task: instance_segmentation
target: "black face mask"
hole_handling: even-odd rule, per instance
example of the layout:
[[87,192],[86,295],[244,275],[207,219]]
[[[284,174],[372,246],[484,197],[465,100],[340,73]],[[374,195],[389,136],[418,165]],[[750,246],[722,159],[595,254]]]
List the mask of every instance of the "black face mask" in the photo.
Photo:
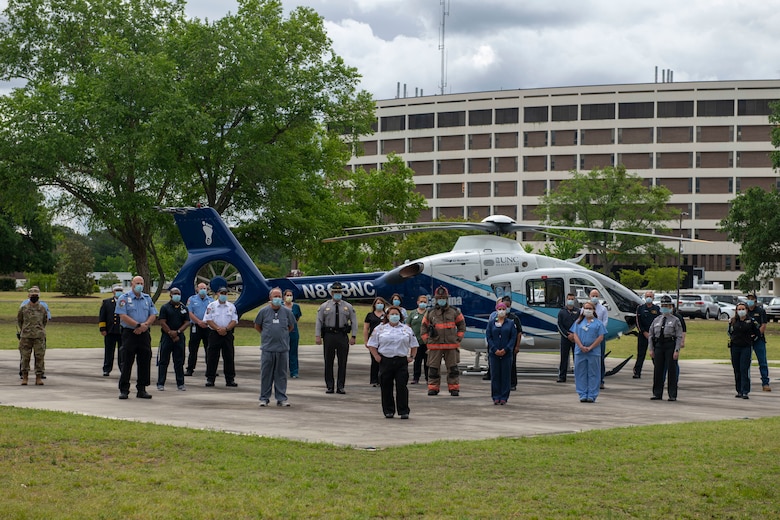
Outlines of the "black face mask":
[[39,301],[39,296],[37,295],[31,295],[29,299],[30,299],[31,302],[35,303]]

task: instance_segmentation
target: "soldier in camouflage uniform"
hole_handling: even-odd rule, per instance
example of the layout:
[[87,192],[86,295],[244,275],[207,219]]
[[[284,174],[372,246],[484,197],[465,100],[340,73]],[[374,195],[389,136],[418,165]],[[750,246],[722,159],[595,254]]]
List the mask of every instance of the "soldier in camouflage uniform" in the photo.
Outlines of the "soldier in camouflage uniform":
[[45,328],[48,320],[47,311],[39,302],[40,294],[39,290],[33,286],[29,293],[29,302],[20,308],[17,315],[17,324],[20,330],[19,348],[22,359],[22,385],[27,385],[31,354],[35,354],[35,361],[36,385],[43,385],[42,377],[44,372],[45,341],[46,335]]

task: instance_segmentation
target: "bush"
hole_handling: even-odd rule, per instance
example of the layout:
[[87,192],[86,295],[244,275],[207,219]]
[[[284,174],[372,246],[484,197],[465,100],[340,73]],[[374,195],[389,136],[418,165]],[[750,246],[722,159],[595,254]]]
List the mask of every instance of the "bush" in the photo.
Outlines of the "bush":
[[57,278],[55,274],[33,273],[26,273],[27,281],[24,288],[28,289],[33,286],[37,286],[43,292],[56,292],[58,289],[57,282]]
[[59,290],[67,296],[86,296],[92,292],[94,281],[90,276],[94,266],[94,257],[90,248],[75,239],[65,239],[60,248],[60,259],[58,267],[58,280]]
[[16,280],[11,277],[0,277],[0,291],[14,291],[16,288]]

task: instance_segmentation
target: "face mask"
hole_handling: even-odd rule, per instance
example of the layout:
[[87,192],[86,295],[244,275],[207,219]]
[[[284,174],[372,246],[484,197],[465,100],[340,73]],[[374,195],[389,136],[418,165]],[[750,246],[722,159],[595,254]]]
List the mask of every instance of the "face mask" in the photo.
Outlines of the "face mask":
[[199,296],[204,297],[207,295],[207,290],[205,289],[200,289],[198,292]]
[[179,294],[173,294],[171,298],[174,303],[177,303],[181,301],[181,295]]
[[287,302],[288,303],[293,301],[293,296],[289,295],[287,296],[285,296],[285,302]]
[[139,285],[135,285],[133,288],[134,293],[139,294],[139,296],[142,292],[144,287],[143,284],[137,284]]
[[393,305],[396,306],[400,306],[401,302],[400,300],[396,299],[393,300]]
[[746,317],[747,313],[747,311],[743,309],[737,311],[738,316],[742,318]]
[[35,303],[39,301],[39,295],[31,295],[29,298],[30,301],[34,303]]
[[447,299],[437,299],[437,304],[442,307],[446,306],[447,304]]
[[673,310],[669,307],[661,307],[661,312],[664,314],[670,314],[672,311]]
[[597,297],[592,297],[591,300],[592,303],[597,304],[599,303],[599,298]]
[[121,291],[118,291],[114,292],[114,294],[115,298],[119,298],[122,294],[122,292]]
[[384,304],[380,303],[378,303],[375,305],[375,309],[378,310],[383,310],[384,308]]
[[653,302],[653,298],[651,297],[647,297],[646,296],[645,301],[647,304],[651,304]]
[[391,314],[393,315],[389,315],[388,319],[390,323],[396,324],[400,322],[400,320],[401,316],[397,314]]
[[754,307],[756,302],[753,300],[748,300],[747,302],[747,306],[750,308],[752,308]]
[[506,316],[506,310],[498,310],[497,312],[497,316],[502,317]]
[[219,302],[223,303],[227,302],[227,295],[219,295],[218,300],[219,298]]
[[340,293],[334,293],[332,297],[333,297],[334,300],[338,301],[342,299],[342,294]]
[[584,308],[583,313],[584,316],[589,318],[593,316],[594,312],[592,309],[585,309]]
[[272,305],[277,307],[281,306],[282,302],[282,298],[278,297],[274,297],[273,299],[272,297]]
[[418,304],[418,308],[420,309],[424,309],[427,308],[427,303],[425,302],[419,302]]
[[571,299],[567,299],[566,302],[566,306],[570,308],[574,307],[574,304],[575,300]]

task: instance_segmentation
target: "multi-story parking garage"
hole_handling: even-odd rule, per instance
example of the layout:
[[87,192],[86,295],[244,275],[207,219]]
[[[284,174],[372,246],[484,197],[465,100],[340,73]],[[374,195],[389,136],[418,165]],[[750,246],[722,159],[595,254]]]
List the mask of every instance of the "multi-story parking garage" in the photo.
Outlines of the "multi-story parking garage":
[[780,80],[637,84],[509,90],[378,100],[375,134],[363,137],[363,154],[352,158],[351,167],[379,168],[391,152],[400,155],[415,172],[416,189],[427,198],[430,209],[420,216],[422,221],[440,217],[482,217],[501,213],[526,222],[539,222],[534,212],[541,195],[569,176],[568,172],[622,164],[645,179],[648,184],[665,185],[673,194],[669,204],[683,212],[682,221],[668,224],[676,234],[704,239],[712,243],[685,243],[682,264],[704,268],[707,282],[720,282],[729,290],[740,273],[739,248],[718,231],[718,223],[727,213],[730,199],[753,185],[772,190],[778,186],[778,175],[771,166],[770,103],[780,100]]

